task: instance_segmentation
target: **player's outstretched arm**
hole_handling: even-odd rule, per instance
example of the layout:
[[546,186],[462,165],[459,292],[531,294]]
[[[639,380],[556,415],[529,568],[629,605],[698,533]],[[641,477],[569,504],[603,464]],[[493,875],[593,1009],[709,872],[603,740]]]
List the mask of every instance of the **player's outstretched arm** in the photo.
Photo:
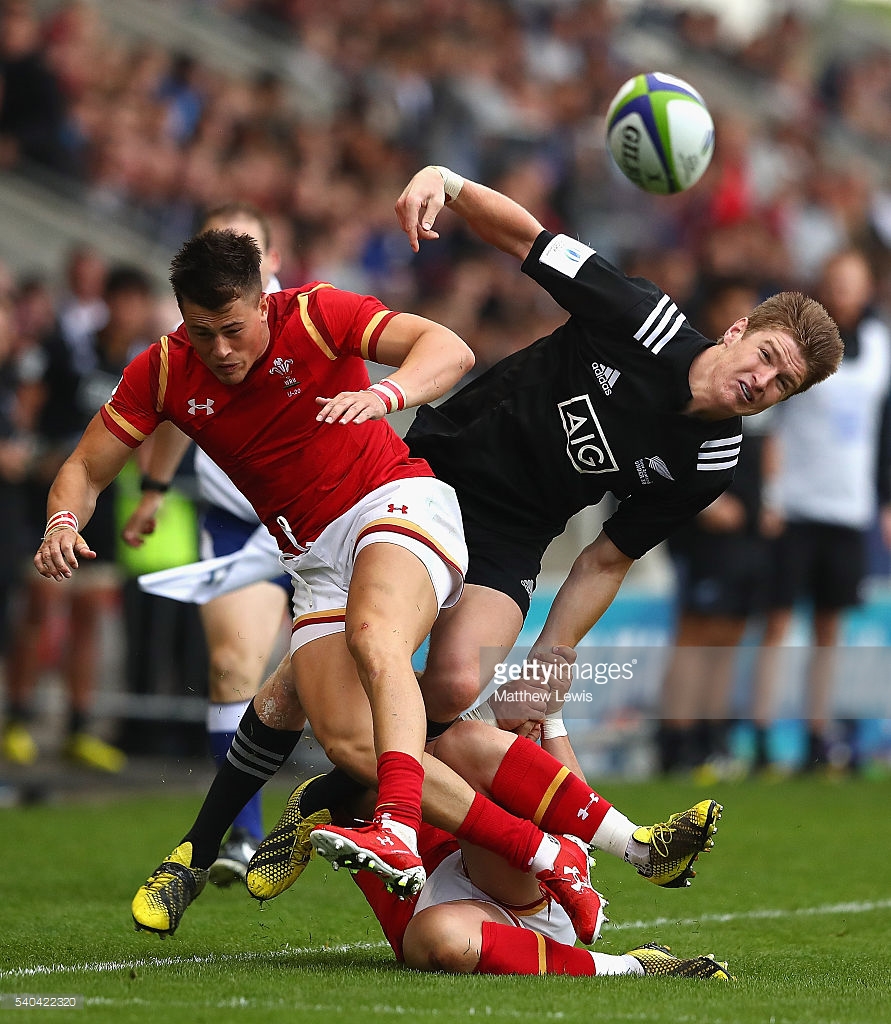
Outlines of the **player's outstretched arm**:
[[60,581],[71,577],[73,570],[78,568],[78,558],[92,559],[96,556],[79,532],[81,526],[86,524],[94,511],[97,497],[119,473],[132,454],[132,449],[110,434],[98,413],[92,420],[74,451],[60,469],[51,487],[47,502],[47,526],[43,540],[33,560],[37,571],[46,578]]
[[447,169],[428,166],[416,173],[397,201],[396,211],[401,227],[406,233],[414,251],[419,251],[419,240],[435,240],[440,236],[434,229],[436,218],[448,199],[449,209],[466,221],[470,228],[484,241],[521,260],[525,258],[543,228],[537,219],[522,206],[503,194],[478,183],[462,178]]
[[558,645],[576,646],[611,604],[634,559],[621,552],[602,531],[596,539],[581,552],[574,562],[569,574],[555,597],[544,626],[532,649],[532,656],[536,657],[536,651],[548,651]]

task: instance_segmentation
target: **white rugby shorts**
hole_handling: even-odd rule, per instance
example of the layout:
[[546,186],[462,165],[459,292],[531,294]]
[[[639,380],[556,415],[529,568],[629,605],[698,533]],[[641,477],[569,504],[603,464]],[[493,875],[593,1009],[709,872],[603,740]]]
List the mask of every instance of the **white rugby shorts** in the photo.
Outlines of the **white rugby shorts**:
[[446,857],[429,876],[419,896],[414,911],[414,915],[429,907],[455,901],[473,900],[490,904],[504,916],[505,923],[537,932],[558,942],[572,946],[577,942],[577,935],[565,910],[558,904],[543,897],[531,905],[524,907],[511,906],[496,900],[474,885],[465,870],[461,851],[457,850]]
[[370,544],[384,542],[397,545],[414,553],[426,567],[435,591],[439,609],[456,603],[462,591],[468,560],[460,510],[454,490],[442,481],[427,476],[390,482],[371,492],[348,511],[329,524],[303,555],[282,555],[282,565],[295,578],[291,653],[313,640],[345,630],[345,613],[349,586],[357,554]]

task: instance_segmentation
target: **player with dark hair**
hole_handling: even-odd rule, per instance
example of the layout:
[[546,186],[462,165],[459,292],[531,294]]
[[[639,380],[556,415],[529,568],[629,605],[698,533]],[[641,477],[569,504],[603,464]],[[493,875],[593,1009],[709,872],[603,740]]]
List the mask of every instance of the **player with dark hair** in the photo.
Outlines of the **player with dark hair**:
[[[426,877],[416,844],[421,817],[421,787],[444,828],[505,856],[515,868],[532,872],[549,895],[564,906],[582,937],[594,933],[598,902],[590,885],[577,884],[585,854],[572,842],[546,833],[480,796],[441,762],[423,754],[426,719],[410,656],[428,633],[440,607],[458,598],[467,560],[453,489],[433,478],[425,462],[408,458],[406,447],[382,420],[388,411],[441,394],[473,361],[468,348],[451,332],[422,318],[392,312],[371,298],[338,291],[324,282],[266,297],[261,290],[258,247],[249,236],[211,230],[187,242],[172,261],[171,281],[185,324],[133,361],[49,489],[47,530],[33,562],[42,576],[65,581],[92,552],[79,531],[81,518],[88,519],[98,494],[117,475],[130,454],[162,420],[169,419],[197,441],[251,501],[282,550],[282,562],[296,580],[290,666],[300,685],[299,698],[329,756],[354,773],[353,750],[339,736],[345,706],[358,733],[373,738],[376,753],[364,783],[378,783],[372,824],[358,828],[317,830],[341,861],[372,870],[404,896],[420,890]],[[219,846],[200,842],[187,836],[136,895],[132,907],[137,926],[164,933],[175,929],[183,908],[200,891]],[[277,770],[300,736],[287,725],[294,708],[269,697],[248,707],[217,781],[224,785],[245,775],[266,779]],[[371,386],[361,357],[382,359],[400,367],[393,376]]]
[[[81,560],[96,557],[78,531],[92,513],[99,493],[116,477],[134,449],[164,420],[170,420],[196,441],[227,472],[278,541],[285,566],[298,582],[291,647],[303,699],[323,730],[327,708],[351,682],[372,704],[378,759],[379,814],[361,838],[381,846],[394,882],[410,889],[424,881],[414,842],[420,813],[425,717],[410,657],[427,634],[440,607],[458,598],[467,558],[453,489],[434,479],[425,462],[413,459],[384,418],[390,410],[440,395],[474,362],[471,352],[452,331],[419,317],[390,311],[377,300],[318,283],[268,296],[262,292],[259,249],[251,236],[212,230],[187,241],[172,261],[170,278],[185,324],[136,357],[59,472],[48,496],[48,524],[34,562],[44,578],[69,580]],[[230,754],[256,774],[273,771],[283,760],[280,737],[263,725],[249,705]],[[400,368],[386,383],[370,386],[364,360],[378,358]]]
[[[199,495],[205,505],[201,518],[201,553],[204,560],[239,553],[241,563],[261,564],[267,574],[271,565],[274,575],[198,604],[208,651],[208,688],[207,731],[210,749],[218,767],[224,762],[240,721],[264,677],[269,655],[279,634],[292,591],[291,577],[280,569],[276,542],[262,524],[252,506],[223,472],[201,448],[195,448],[194,469]],[[136,548],[144,543],[144,537],[152,533],[174,475],[192,441],[170,422],[161,423],[152,436],[142,482],[142,497],[121,532],[125,542]],[[199,230],[229,229],[252,236],[261,252],[260,274],[263,292],[270,295],[282,289],[276,276],[282,260],[272,244],[270,225],[263,212],[248,202],[232,201],[208,211]],[[243,878],[250,859],[264,833],[259,792],[250,798],[233,820],[231,832],[210,869],[209,881],[223,887]],[[151,591],[172,598],[180,595],[160,587]]]

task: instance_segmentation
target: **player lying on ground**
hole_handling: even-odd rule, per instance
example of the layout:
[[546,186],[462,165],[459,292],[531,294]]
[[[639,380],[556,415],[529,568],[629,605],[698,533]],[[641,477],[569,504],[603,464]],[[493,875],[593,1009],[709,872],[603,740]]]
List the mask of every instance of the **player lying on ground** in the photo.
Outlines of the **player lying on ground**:
[[[710,847],[722,807],[709,799],[659,825],[639,828],[552,756],[532,742],[479,722],[462,723],[465,735],[480,740],[480,753],[472,755],[462,748],[456,755],[447,730],[436,748],[454,759],[451,767],[474,781],[447,795],[424,783],[424,813],[428,821],[457,837],[492,850],[563,905],[584,942],[593,935],[599,910],[590,887],[575,888],[566,882],[586,863],[575,844],[559,836],[570,834],[628,861],[656,884],[673,888],[688,884],[696,855]],[[186,908],[204,887],[209,865],[244,792],[238,790],[238,769],[229,764],[220,770],[191,830],[134,896],[132,911],[136,926],[165,936],[176,929]],[[338,846],[344,831],[333,825],[329,806],[309,814],[301,802],[313,779],[293,792],[280,822],[261,845],[248,870],[247,881],[252,894],[261,899],[274,898],[290,886],[309,861],[315,842],[324,854],[339,863],[379,873],[381,867],[364,850],[350,851]],[[354,782],[341,800],[330,803],[346,819],[357,812],[351,802],[356,790]],[[566,734],[547,740],[575,766]],[[565,663],[574,658],[574,652],[560,648],[559,655]],[[444,765],[437,753],[433,763]]]
[[[576,947],[577,934],[562,908],[550,905],[529,875],[514,870],[500,858],[424,824],[419,841],[428,879],[421,896],[399,900],[369,872],[357,872],[355,880],[364,894],[398,960],[415,969],[459,973],[534,975],[561,974],[580,976],[634,974],[730,980],[727,966],[706,955],[682,960],[671,955],[669,948],[650,942],[619,956]],[[474,722],[460,722],[430,744],[429,748],[448,763],[465,765],[468,781],[490,792],[506,762],[499,754],[516,746],[537,761],[535,744]],[[542,744],[555,754],[560,750],[570,755],[563,769],[568,770],[577,762],[569,744],[546,740]],[[597,939],[607,902],[601,898],[601,917],[594,935]]]

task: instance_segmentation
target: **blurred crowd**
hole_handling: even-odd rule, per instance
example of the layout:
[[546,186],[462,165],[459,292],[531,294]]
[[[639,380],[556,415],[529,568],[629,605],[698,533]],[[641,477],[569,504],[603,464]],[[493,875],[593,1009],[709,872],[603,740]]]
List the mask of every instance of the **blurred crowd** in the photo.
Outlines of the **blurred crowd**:
[[[415,168],[438,162],[514,196],[551,229],[577,234],[627,270],[656,280],[697,323],[705,324],[711,291],[731,283],[757,297],[785,288],[818,289],[830,257],[854,248],[866,261],[871,284],[862,308],[883,322],[891,306],[891,188],[877,155],[891,149],[891,39],[834,51],[802,6],[778,5],[772,21],[743,43],[724,35],[717,15],[652,3],[622,5],[604,0],[342,0],[204,0],[203,7],[291,51],[289,63],[247,79],[195,54],[114,33],[88,0],[51,3],[5,0],[0,7],[0,168],[71,189],[92,209],[124,221],[174,252],[210,208],[234,198],[255,204],[271,220],[284,287],[322,279],[445,323],[469,341],[482,368],[564,319],[550,298],[444,215],[440,239],[413,256],[393,217],[393,204]],[[170,325],[176,310],[134,267],[116,266],[85,242],[70,253],[66,266],[44,276],[0,266],[0,487],[5,529],[0,531],[3,649],[9,651],[9,623],[21,612],[24,569],[43,525],[45,488],[90,411],[101,405],[101,378]],[[650,53],[655,39],[672,65],[659,68],[689,78],[705,92],[716,121],[717,153],[706,175],[688,194],[654,198],[636,190],[613,168],[603,142],[603,114],[618,85],[642,68],[634,58],[636,37],[646,34]],[[724,84],[720,102],[712,100],[705,85],[719,75]],[[70,733],[81,734],[86,707],[76,710]],[[112,306],[122,281],[130,312]]]

